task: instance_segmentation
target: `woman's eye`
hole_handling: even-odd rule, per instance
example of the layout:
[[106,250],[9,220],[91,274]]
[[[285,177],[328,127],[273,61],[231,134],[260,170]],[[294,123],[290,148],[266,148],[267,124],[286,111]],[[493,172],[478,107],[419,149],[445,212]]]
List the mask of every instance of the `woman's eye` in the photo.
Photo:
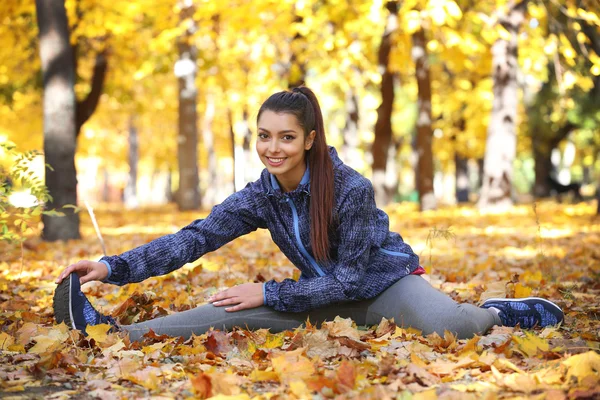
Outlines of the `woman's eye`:
[[259,133],[258,136],[259,139],[263,140],[268,139],[268,135],[264,133]]
[[283,139],[287,141],[290,141],[294,139],[294,136],[289,135],[285,135],[284,137],[283,135]]

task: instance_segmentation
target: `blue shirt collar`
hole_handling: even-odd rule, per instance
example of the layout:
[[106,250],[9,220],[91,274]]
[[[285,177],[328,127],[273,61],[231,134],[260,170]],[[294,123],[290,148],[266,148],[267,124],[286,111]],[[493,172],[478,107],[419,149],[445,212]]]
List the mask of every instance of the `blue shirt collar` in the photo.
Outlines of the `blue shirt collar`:
[[[305,172],[299,184],[299,186],[304,185],[308,185],[310,181],[310,171],[308,166],[307,164]],[[274,190],[278,190],[281,191],[280,185],[277,181],[277,180],[273,174],[268,174],[270,175],[270,179],[271,185]],[[310,186],[308,186],[307,190],[310,190]]]

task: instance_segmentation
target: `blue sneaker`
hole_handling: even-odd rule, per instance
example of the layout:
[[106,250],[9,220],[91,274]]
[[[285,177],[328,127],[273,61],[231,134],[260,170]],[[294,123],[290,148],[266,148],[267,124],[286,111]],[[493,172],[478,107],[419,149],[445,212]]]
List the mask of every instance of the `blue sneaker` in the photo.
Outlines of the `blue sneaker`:
[[501,298],[491,298],[486,300],[481,307],[484,308],[493,308],[499,310],[499,316],[504,326],[516,326],[517,324],[524,329],[530,329],[536,326],[541,327],[560,324],[564,319],[564,314],[560,307],[548,300],[536,297],[528,297],[526,298],[513,299]]
[[118,325],[112,317],[103,315],[96,310],[94,308],[80,289],[80,282],[77,274],[72,273],[67,277],[56,288],[53,299],[53,306],[55,319],[57,323],[63,322],[73,329],[77,329],[87,336],[85,330],[88,325],[94,325],[106,323],[111,325],[113,330],[119,330]]

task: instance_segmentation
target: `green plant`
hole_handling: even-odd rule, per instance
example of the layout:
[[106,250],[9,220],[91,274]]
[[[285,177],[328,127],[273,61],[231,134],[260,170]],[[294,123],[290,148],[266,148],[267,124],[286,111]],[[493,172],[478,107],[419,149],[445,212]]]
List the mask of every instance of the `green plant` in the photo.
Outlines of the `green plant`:
[[[42,180],[36,176],[31,166],[33,159],[43,153],[35,150],[20,152],[14,143],[8,141],[0,142],[0,160],[9,160],[10,164],[8,169],[0,168],[0,240],[19,243],[21,244],[25,241],[26,235],[32,232],[33,224],[37,223],[40,215],[63,216],[62,212],[52,209],[48,210],[44,209],[46,203],[53,200]],[[18,207],[11,204],[10,197],[16,191],[15,187],[28,191],[35,201],[31,207]]]

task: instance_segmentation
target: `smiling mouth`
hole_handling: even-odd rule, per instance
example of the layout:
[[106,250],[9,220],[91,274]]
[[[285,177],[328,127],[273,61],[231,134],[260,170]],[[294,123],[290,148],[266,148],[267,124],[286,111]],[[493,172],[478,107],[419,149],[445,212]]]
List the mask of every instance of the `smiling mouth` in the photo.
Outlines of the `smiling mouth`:
[[266,157],[270,165],[274,166],[278,166],[282,164],[285,160],[287,158],[278,158]]

